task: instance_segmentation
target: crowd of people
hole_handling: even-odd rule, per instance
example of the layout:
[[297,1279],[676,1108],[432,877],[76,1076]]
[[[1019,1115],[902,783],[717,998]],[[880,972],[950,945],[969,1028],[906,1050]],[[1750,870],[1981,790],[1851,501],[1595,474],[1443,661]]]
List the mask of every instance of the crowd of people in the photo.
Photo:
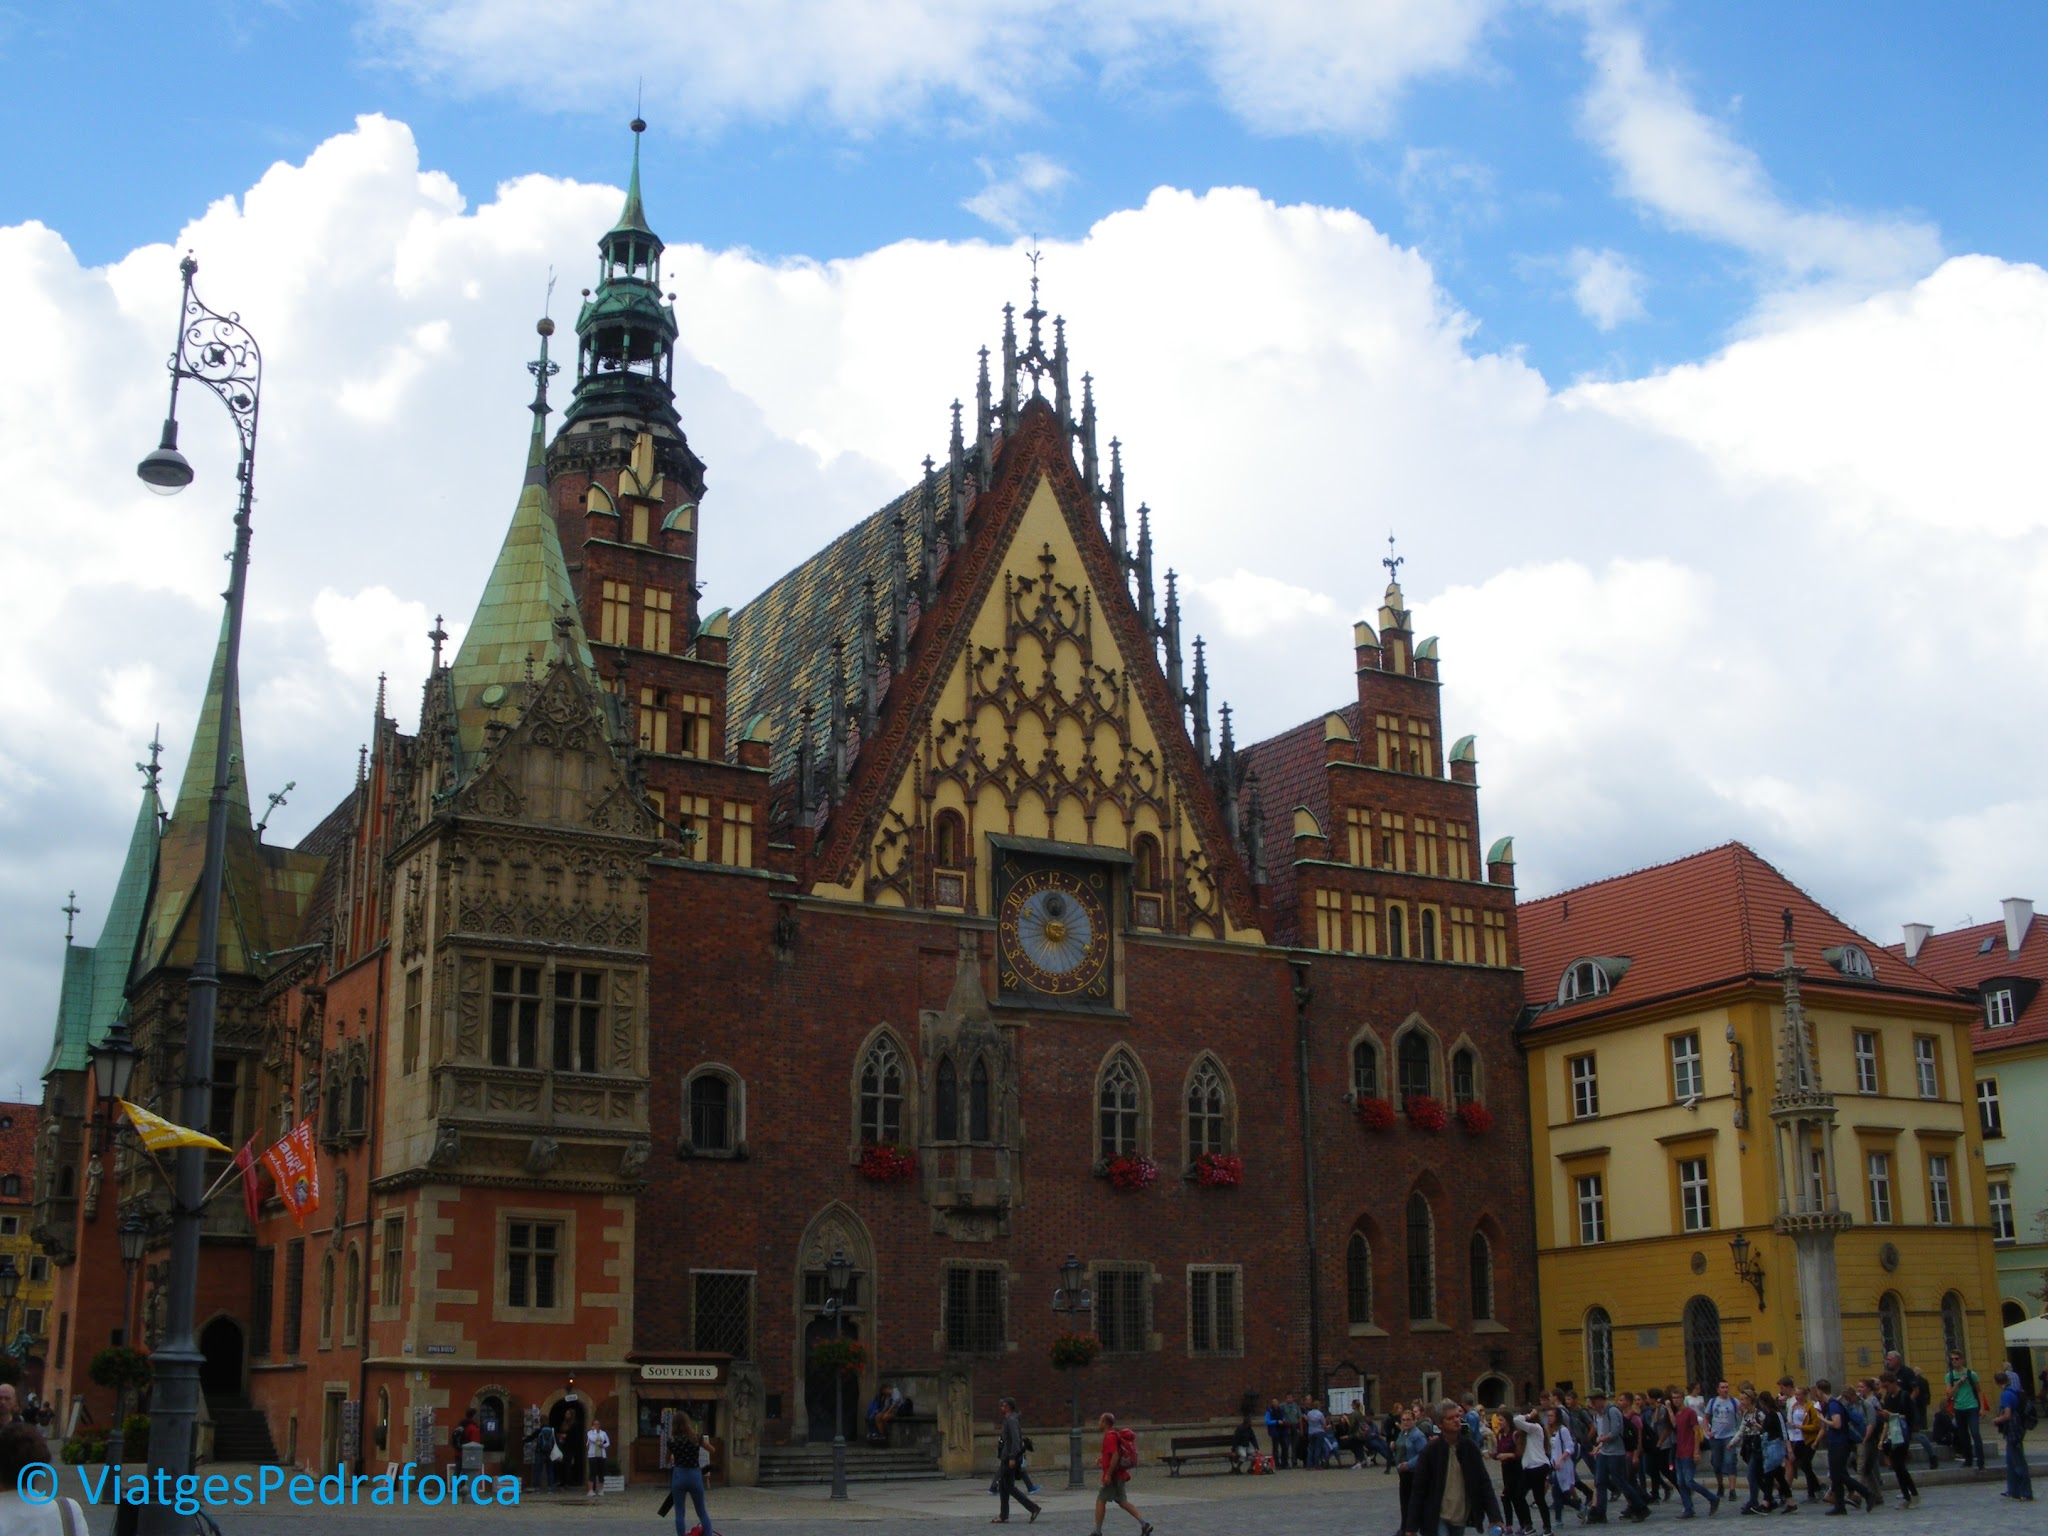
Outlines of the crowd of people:
[[1790,1514],[1820,1504],[1830,1516],[1920,1503],[1911,1463],[1917,1449],[1934,1468],[1943,1443],[1960,1463],[1984,1469],[1986,1431],[2003,1440],[2007,1500],[2033,1500],[2023,1441],[2032,1410],[2018,1375],[1998,1370],[1990,1388],[1959,1354],[1936,1384],[1893,1354],[1880,1375],[1837,1385],[1823,1378],[1802,1385],[1787,1375],[1768,1387],[1724,1381],[1633,1392],[1546,1393],[1522,1410],[1477,1408],[1471,1397],[1427,1407],[1420,1402],[1388,1415],[1377,1438],[1351,1430],[1341,1439],[1313,1401],[1294,1418],[1281,1402],[1269,1414],[1276,1466],[1336,1466],[1338,1445],[1354,1448],[1354,1468],[1376,1460],[1401,1478],[1402,1536],[1454,1536],[1470,1527],[1549,1536],[1569,1517],[1587,1525],[1649,1518],[1653,1505],[1676,1502],[1680,1519],[1718,1514],[1726,1503],[1744,1515]]

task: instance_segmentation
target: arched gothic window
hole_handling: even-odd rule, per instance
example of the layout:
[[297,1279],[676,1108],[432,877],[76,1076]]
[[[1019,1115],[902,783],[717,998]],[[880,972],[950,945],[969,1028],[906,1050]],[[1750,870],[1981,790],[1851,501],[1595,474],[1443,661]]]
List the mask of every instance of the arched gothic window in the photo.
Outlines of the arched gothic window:
[[1120,1050],[1102,1073],[1098,1094],[1098,1154],[1104,1160],[1137,1152],[1140,1148],[1142,1098],[1140,1082],[1134,1063]]
[[1427,1199],[1419,1190],[1409,1196],[1406,1212],[1408,1315],[1411,1321],[1430,1321],[1436,1318],[1435,1267],[1433,1215]]
[[1396,1048],[1399,1098],[1404,1102],[1411,1098],[1432,1096],[1434,1088],[1430,1040],[1425,1032],[1418,1028],[1409,1030],[1400,1037]]
[[991,1084],[989,1071],[985,1057],[977,1056],[971,1069],[968,1102],[968,1136],[971,1141],[984,1143],[992,1141]]
[[355,1342],[361,1295],[361,1260],[359,1250],[352,1245],[347,1253],[343,1294],[343,1312],[341,1329],[344,1342]]
[[1495,1291],[1493,1261],[1490,1245],[1483,1232],[1475,1231],[1471,1239],[1469,1250],[1469,1274],[1471,1317],[1474,1322],[1494,1320],[1495,1315]]
[[902,1139],[903,1061],[893,1042],[885,1037],[875,1041],[863,1061],[860,1076],[860,1137],[865,1144],[894,1143]]
[[941,1056],[935,1071],[933,1112],[935,1139],[942,1141],[958,1140],[959,1135],[959,1103],[957,1069],[951,1056]]
[[707,1069],[697,1072],[690,1078],[687,1089],[688,1136],[692,1150],[701,1153],[728,1152],[733,1150],[738,1140],[734,1082],[721,1071]]
[[1352,1046],[1352,1090],[1355,1100],[1381,1097],[1380,1051],[1376,1041],[1369,1036],[1363,1036]]
[[1405,930],[1405,909],[1397,904],[1389,904],[1386,914],[1387,954],[1392,957],[1403,958],[1407,953]]
[[1347,1245],[1346,1268],[1348,1321],[1353,1326],[1370,1326],[1373,1322],[1373,1278],[1370,1240],[1362,1229],[1354,1229]]
[[1147,832],[1138,836],[1134,841],[1132,882],[1135,890],[1157,893],[1162,887],[1162,861],[1159,841]]
[[957,811],[948,809],[939,811],[933,823],[933,863],[940,867],[955,869],[964,867],[966,838],[964,819]]
[[323,1256],[320,1276],[319,1295],[319,1335],[322,1347],[326,1347],[332,1342],[334,1314],[336,1270],[334,1258],[331,1252]]
[[1605,1308],[1594,1307],[1586,1313],[1584,1325],[1587,1373],[1587,1391],[1611,1394],[1614,1388],[1614,1365],[1612,1320]]
[[1190,1161],[1205,1153],[1229,1152],[1228,1111],[1226,1090],[1223,1078],[1214,1060],[1206,1057],[1198,1063],[1188,1082],[1186,1105],[1187,1154]]
[[1451,1061],[1451,1076],[1452,1098],[1455,1105],[1460,1106],[1476,1102],[1479,1098],[1476,1054],[1468,1047],[1460,1047],[1453,1055]]
[[1437,959],[1437,924],[1436,915],[1433,909],[1425,908],[1420,911],[1418,922],[1419,957],[1425,960],[1433,960]]

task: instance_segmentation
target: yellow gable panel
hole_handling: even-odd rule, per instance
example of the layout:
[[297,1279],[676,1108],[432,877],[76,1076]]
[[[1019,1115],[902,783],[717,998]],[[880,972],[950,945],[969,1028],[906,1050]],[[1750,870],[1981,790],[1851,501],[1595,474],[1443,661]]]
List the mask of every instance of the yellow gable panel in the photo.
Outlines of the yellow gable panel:
[[958,657],[938,688],[904,775],[893,788],[854,884],[816,893],[892,905],[925,905],[915,849],[929,845],[932,821],[946,810],[965,819],[978,910],[991,911],[990,862],[983,854],[987,834],[1027,837],[1134,852],[1140,835],[1158,840],[1170,929],[1204,937],[1263,943],[1258,930],[1229,926],[1211,853],[1203,846],[1187,797],[1207,790],[1180,782],[1130,681],[1128,664],[1103,613],[1104,596],[1091,589],[1073,537],[1048,481],[1040,478]]

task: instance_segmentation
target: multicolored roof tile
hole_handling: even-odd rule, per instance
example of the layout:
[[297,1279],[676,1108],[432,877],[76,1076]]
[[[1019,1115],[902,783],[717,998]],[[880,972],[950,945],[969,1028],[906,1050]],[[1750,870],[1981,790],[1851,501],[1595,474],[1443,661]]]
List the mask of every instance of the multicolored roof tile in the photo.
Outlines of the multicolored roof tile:
[[1240,750],[1244,774],[1256,772],[1265,813],[1265,864],[1276,943],[1300,943],[1293,813],[1297,806],[1309,810],[1327,835],[1332,835],[1326,726],[1329,713],[1340,715],[1355,738],[1361,730],[1360,707],[1356,701]]
[[[2003,920],[1971,925],[1925,939],[1913,962],[1914,967],[1937,981],[1981,998],[1994,989],[1989,983],[2006,982],[2012,995],[2013,1023],[1992,1027],[1988,1014],[1981,1018],[1973,1034],[1973,1048],[1980,1053],[2048,1041],[2048,968],[2048,923],[2033,914],[2029,903],[2023,921],[2017,921],[2020,943],[2011,948],[2007,923]],[[1886,949],[1903,960],[1903,946],[1895,945]]]

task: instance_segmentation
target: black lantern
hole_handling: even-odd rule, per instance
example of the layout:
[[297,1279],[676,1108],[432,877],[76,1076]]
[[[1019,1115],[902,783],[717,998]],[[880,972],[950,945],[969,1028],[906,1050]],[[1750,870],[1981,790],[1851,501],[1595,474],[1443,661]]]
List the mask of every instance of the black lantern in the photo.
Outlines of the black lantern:
[[1080,1290],[1085,1268],[1076,1255],[1070,1253],[1060,1267],[1060,1272],[1063,1289],[1070,1294],[1076,1293]]
[[18,1293],[22,1277],[11,1254],[0,1260],[0,1300],[10,1304]]
[[110,1106],[114,1100],[128,1097],[138,1053],[133,1044],[124,1014],[117,1018],[99,1044],[90,1048],[89,1055],[96,1090],[101,1103]]
[[826,1265],[827,1290],[832,1297],[843,1299],[849,1286],[852,1266],[844,1251],[835,1249]]
[[119,1230],[119,1247],[123,1264],[131,1269],[141,1261],[147,1247],[148,1229],[139,1218],[132,1216],[123,1222]]
[[1760,1312],[1764,1307],[1764,1288],[1765,1274],[1761,1263],[1750,1258],[1751,1245],[1745,1233],[1739,1232],[1729,1241],[1737,1279],[1751,1286],[1757,1297]]

